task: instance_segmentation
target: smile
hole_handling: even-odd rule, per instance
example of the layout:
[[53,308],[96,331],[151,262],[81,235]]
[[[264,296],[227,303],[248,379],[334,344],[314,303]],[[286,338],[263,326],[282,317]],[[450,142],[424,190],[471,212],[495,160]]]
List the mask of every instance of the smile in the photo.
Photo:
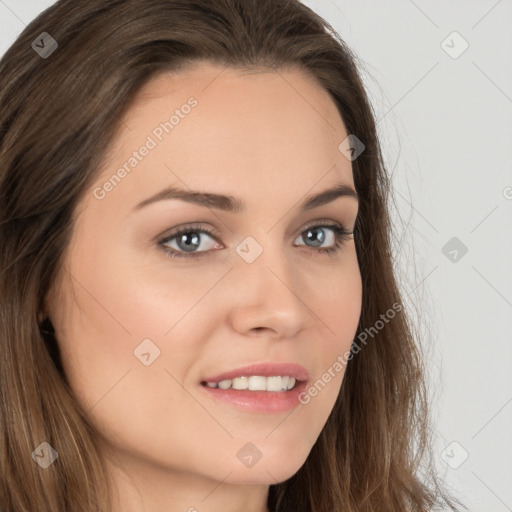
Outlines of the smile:
[[254,376],[243,376],[232,379],[227,379],[216,382],[203,382],[202,385],[206,385],[211,388],[216,388],[224,390],[230,389],[241,390],[260,391],[279,392],[292,390],[296,383],[296,379],[289,376],[269,376],[269,377],[253,375]]

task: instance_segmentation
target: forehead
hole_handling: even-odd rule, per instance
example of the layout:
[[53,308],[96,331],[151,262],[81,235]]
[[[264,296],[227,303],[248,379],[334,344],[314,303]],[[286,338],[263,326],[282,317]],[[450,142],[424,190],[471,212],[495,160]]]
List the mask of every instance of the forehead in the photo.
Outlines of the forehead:
[[329,93],[304,71],[298,69],[249,71],[222,67],[202,62],[177,73],[164,73],[150,80],[135,97],[123,118],[98,182],[103,182],[130,159],[138,148],[149,143],[152,147],[123,181],[123,193],[138,197],[154,193],[155,187],[176,184],[197,188],[217,187],[219,192],[231,192],[235,195],[262,189],[263,185],[279,187],[291,185],[290,181],[302,183],[296,190],[301,195],[330,172],[332,178],[328,183],[343,181],[353,185],[351,163],[338,151],[338,146],[348,136],[344,124]]
[[140,90],[132,102],[132,108],[128,116],[135,116],[138,110],[147,106],[148,101],[167,99],[193,95],[199,100],[213,99],[220,105],[244,103],[249,104],[258,98],[265,99],[272,104],[284,100],[298,108],[308,106],[327,123],[335,124],[341,121],[340,116],[333,111],[335,105],[329,94],[314,77],[306,70],[297,66],[280,69],[274,69],[266,67],[240,68],[227,67],[206,61],[189,62],[176,72],[162,72],[149,80]]
[[[167,145],[179,138],[180,132],[187,131],[187,140],[207,143],[203,129],[208,129],[208,139],[212,140],[216,135],[229,132],[234,138],[241,138],[262,135],[263,139],[254,140],[253,145],[264,142],[296,139],[298,146],[303,137],[317,143],[315,139],[320,134],[326,145],[337,142],[340,136],[345,135],[343,122],[330,95],[315,79],[302,69],[270,70],[266,69],[248,70],[224,68],[208,62],[193,63],[179,73],[162,73],[147,82],[133,100],[122,121],[113,149],[128,150],[137,145],[141,134],[151,134],[160,123],[170,120],[173,113],[180,116],[172,121],[176,126],[172,129],[172,137],[164,138]],[[192,97],[198,104],[188,113],[187,101]],[[280,127],[286,127],[285,131],[276,140]],[[193,126],[194,130],[187,130],[187,126]]]

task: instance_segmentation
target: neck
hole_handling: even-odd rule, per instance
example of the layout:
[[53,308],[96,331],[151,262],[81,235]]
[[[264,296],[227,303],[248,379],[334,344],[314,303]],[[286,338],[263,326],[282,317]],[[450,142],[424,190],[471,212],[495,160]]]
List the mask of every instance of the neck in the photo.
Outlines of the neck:
[[177,512],[216,512],[220,509],[224,512],[269,512],[267,504],[269,485],[263,484],[245,484],[229,483],[230,473],[215,479],[203,474],[173,470],[168,468],[155,466],[140,460],[136,463],[132,460],[129,465],[127,460],[123,465],[108,463],[113,491],[112,512]]

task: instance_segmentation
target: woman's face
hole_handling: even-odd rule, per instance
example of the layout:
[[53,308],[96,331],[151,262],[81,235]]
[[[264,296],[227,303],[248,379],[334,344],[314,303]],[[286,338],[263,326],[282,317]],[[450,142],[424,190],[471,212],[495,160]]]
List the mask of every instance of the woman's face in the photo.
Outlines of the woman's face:
[[[329,94],[310,78],[297,70],[248,74],[203,63],[177,75],[162,75],[147,84],[129,109],[99,177],[77,208],[77,218],[60,283],[47,303],[67,379],[88,414],[126,468],[182,474],[240,484],[272,484],[289,478],[302,466],[328,418],[340,389],[344,372],[334,363],[351,347],[360,315],[362,287],[354,239],[342,239],[336,248],[336,231],[325,225],[341,225],[352,232],[358,209],[357,198],[339,194],[302,209],[309,197],[343,185],[354,189],[351,162],[338,147],[349,136]],[[203,383],[232,370],[259,363],[301,365],[309,376],[296,374],[298,391],[216,390]],[[286,379],[260,379],[267,376],[293,376],[297,367],[265,368],[234,373],[261,378],[236,380],[237,384],[284,386]],[[204,204],[169,196],[137,206],[170,187],[189,193],[194,191],[231,197],[241,208],[227,209],[228,201],[208,199]],[[319,392],[306,393],[316,382]],[[321,376],[330,371],[330,382]]]

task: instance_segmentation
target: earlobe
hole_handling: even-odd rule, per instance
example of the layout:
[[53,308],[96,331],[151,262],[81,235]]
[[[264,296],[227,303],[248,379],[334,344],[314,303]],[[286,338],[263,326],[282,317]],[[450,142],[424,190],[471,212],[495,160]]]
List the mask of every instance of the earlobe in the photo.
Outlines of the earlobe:
[[39,323],[39,330],[41,334],[54,335],[55,335],[55,330],[53,326],[53,324],[49,316],[45,316]]
[[45,312],[40,312],[38,315],[38,323],[41,325],[43,322],[46,316]]
[[38,315],[38,324],[40,325],[44,323],[48,319],[49,321],[49,312],[50,310],[49,305],[51,305],[53,300],[53,289],[50,289],[46,294],[43,300],[42,306],[40,304]]
[[40,326],[48,316],[47,297],[45,297],[43,303],[39,308],[38,317],[38,322]]

